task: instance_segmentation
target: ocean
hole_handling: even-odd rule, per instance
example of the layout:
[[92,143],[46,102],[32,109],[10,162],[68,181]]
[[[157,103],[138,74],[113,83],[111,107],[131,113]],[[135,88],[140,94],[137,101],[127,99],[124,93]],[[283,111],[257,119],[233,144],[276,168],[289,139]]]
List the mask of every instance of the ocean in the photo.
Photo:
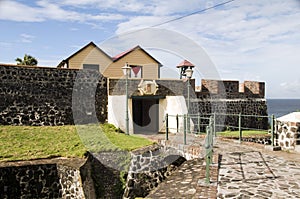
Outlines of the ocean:
[[300,111],[300,99],[267,99],[268,115],[274,114],[275,117],[280,117],[289,113],[297,111]]

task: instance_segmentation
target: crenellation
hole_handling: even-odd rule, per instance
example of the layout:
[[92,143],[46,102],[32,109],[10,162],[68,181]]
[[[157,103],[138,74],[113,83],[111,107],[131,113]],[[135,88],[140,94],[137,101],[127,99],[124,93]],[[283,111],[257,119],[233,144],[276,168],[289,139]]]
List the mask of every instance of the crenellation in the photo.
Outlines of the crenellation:
[[244,92],[246,96],[256,97],[263,98],[265,97],[265,84],[264,82],[250,81],[245,81],[244,84]]
[[232,99],[235,98],[264,98],[265,96],[265,83],[263,82],[251,81],[246,81],[242,83],[239,83],[239,81],[231,80],[216,80],[202,79],[201,84],[201,86],[197,86],[197,88],[201,88],[201,90],[196,91],[197,95],[200,98],[206,98],[209,96],[207,95],[214,96],[223,95],[223,97]]

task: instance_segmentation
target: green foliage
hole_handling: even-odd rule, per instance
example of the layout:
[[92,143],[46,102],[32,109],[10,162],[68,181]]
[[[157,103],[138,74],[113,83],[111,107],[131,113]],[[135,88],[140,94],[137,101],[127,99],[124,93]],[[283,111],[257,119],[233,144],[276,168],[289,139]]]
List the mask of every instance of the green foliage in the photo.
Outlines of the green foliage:
[[23,59],[19,58],[16,58],[15,60],[17,63],[17,65],[25,65],[32,66],[36,66],[38,63],[37,59],[30,55],[26,54],[25,54]]
[[126,171],[120,171],[120,179],[122,193],[125,189],[126,187],[126,182],[128,174],[128,172]]
[[[269,135],[267,131],[261,130],[262,131],[256,130],[243,130],[242,132],[242,136],[245,137],[252,137],[263,136],[267,136]],[[237,137],[238,139],[239,135],[239,131],[225,131],[221,132],[217,132],[217,136],[228,137]]]

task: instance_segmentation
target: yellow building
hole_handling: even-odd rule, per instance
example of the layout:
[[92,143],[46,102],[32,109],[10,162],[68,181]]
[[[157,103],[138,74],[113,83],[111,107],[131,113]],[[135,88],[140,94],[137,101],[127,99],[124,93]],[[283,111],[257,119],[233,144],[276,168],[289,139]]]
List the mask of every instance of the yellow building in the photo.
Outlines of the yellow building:
[[127,63],[132,69],[130,76],[131,78],[160,79],[160,67],[163,65],[142,48],[139,45],[127,51],[121,53],[113,57],[111,57],[102,50],[95,44],[91,42],[85,46],[61,62],[58,66],[59,68],[82,69],[86,69],[99,70],[105,77],[112,78],[119,78],[123,76],[122,70],[121,68]]

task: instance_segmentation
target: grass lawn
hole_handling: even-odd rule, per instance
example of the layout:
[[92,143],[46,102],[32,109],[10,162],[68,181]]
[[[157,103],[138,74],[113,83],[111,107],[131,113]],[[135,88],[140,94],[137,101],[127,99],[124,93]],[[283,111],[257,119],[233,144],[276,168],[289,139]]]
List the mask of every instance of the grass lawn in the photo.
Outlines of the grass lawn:
[[115,150],[131,150],[153,144],[154,143],[144,138],[143,138],[132,135],[128,136],[118,131],[113,125],[107,124],[101,125],[90,125],[74,126],[70,125],[62,126],[0,126],[0,161],[5,161],[28,160],[55,157],[84,157],[86,151]]
[[[245,130],[243,131],[242,132],[242,137],[255,137],[270,136],[267,131],[250,130]],[[238,139],[239,135],[239,131],[225,131],[221,132],[217,132],[217,136],[228,137],[237,137]]]

